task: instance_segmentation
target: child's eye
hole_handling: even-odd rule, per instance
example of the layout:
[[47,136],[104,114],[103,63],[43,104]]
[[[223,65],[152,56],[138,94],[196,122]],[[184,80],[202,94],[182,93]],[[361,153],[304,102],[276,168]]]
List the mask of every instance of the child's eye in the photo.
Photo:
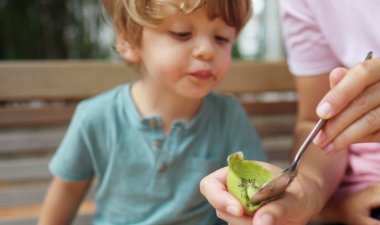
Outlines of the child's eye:
[[216,35],[215,38],[218,42],[223,43],[229,43],[230,41],[230,39],[226,37],[218,35]]
[[181,40],[186,40],[192,37],[190,36],[192,35],[191,32],[177,32],[171,31],[170,34],[175,38]]

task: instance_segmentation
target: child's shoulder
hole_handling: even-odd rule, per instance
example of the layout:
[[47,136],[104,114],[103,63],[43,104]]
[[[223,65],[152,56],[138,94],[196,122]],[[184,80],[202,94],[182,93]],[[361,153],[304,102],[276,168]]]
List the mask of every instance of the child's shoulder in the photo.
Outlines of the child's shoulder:
[[76,114],[81,114],[88,118],[104,115],[110,111],[116,111],[120,108],[123,101],[129,93],[128,89],[131,84],[123,84],[106,91],[94,96],[87,99],[81,101],[78,105],[76,110]]
[[89,98],[85,99],[80,102],[81,105],[86,105],[89,107],[94,107],[103,106],[109,104],[113,104],[115,100],[119,97],[120,94],[123,94],[128,91],[129,84],[122,84],[104,92],[98,94]]

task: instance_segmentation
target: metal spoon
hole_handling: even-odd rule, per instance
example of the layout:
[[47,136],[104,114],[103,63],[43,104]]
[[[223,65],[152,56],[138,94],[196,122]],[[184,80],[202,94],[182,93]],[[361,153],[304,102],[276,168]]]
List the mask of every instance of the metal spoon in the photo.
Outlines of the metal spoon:
[[[327,121],[321,118],[314,127],[301,146],[298,151],[295,157],[289,167],[285,169],[280,173],[265,183],[263,185],[252,198],[251,201],[254,202],[269,201],[278,198],[282,196],[286,189],[297,175],[297,170],[301,157],[308,147],[316,135],[322,128]],[[372,58],[372,52],[369,52],[366,57],[365,60]]]
[[320,119],[315,126],[302,145],[299,149],[293,161],[288,168],[284,169],[283,171],[273,178],[265,183],[251,199],[254,202],[260,202],[264,200],[280,197],[285,191],[286,189],[297,175],[297,170],[300,159],[303,154],[311,142],[318,132],[323,126],[327,120]]

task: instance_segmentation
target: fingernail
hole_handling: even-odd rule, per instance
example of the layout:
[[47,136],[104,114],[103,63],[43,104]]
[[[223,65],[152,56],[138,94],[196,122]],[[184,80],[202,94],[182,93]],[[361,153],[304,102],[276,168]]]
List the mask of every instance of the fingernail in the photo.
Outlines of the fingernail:
[[334,151],[334,148],[332,143],[330,143],[330,144],[326,146],[323,150],[325,153],[326,151],[326,153],[331,155]]
[[323,131],[319,131],[315,138],[314,137],[313,143],[318,146],[321,146],[323,142],[325,139],[325,135]]
[[230,206],[232,205],[226,207],[226,211],[230,214],[234,216],[240,216],[240,214],[239,209],[235,206]]
[[325,102],[324,102],[318,106],[317,109],[317,113],[320,118],[326,119],[330,116],[332,108],[330,104],[331,103]]
[[262,225],[273,225],[274,223],[274,219],[271,215],[267,214],[263,214],[255,224]]

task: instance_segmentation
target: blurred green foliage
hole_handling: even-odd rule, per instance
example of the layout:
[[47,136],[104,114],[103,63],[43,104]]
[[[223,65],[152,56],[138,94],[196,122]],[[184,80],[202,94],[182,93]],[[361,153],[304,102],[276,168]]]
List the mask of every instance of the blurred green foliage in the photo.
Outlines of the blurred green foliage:
[[[100,0],[0,0],[0,60],[18,60],[41,59],[108,59],[118,57],[112,48],[114,41],[114,34],[110,21],[106,21],[103,16],[101,11]],[[239,50],[235,44],[232,52],[233,58],[240,58]]]
[[76,59],[91,58],[107,58],[111,53],[111,45],[108,43],[102,44],[101,36],[99,31],[107,26],[102,17],[98,0],[0,0],[0,59],[63,59],[72,58]]

